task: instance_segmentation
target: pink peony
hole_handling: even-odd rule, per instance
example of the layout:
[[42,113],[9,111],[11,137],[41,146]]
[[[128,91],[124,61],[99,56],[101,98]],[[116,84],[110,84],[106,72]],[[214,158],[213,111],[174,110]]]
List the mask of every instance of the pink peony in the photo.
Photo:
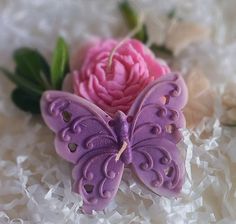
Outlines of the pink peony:
[[108,39],[106,40],[100,40],[89,44],[78,52],[78,57],[73,57],[72,72],[72,84],[74,93],[92,102],[111,115],[120,110],[124,112],[127,112],[135,98],[144,88],[144,87],[157,78],[165,74],[170,72],[170,70],[166,63],[156,58],[148,48],[139,41],[133,39],[129,39],[123,42],[112,39]]

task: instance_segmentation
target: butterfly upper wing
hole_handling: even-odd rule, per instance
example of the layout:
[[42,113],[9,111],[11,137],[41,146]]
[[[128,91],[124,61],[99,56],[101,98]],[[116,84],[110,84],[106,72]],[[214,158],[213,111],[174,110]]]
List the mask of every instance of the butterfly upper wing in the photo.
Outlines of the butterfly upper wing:
[[176,74],[169,74],[159,79],[148,86],[144,90],[135,101],[128,114],[133,120],[130,126],[130,138],[132,150],[133,161],[132,165],[135,172],[142,182],[153,191],[158,194],[166,196],[175,195],[181,190],[184,178],[184,172],[183,163],[181,159],[180,152],[176,145],[182,137],[179,129],[185,127],[185,121],[182,110],[187,100],[187,90],[184,81],[180,75]]
[[[180,75],[171,73],[160,78],[145,88],[137,98],[128,113],[128,117],[133,117],[133,121],[130,129],[131,137],[134,143],[135,143],[147,137],[134,132],[146,130],[144,131],[149,132],[151,126],[157,128],[152,129],[153,133],[157,132],[160,134],[157,136],[166,138],[173,142],[177,143],[181,138],[179,128],[185,127],[185,119],[182,110],[187,101],[187,91],[185,83],[183,79]],[[173,129],[171,133],[165,131],[165,129],[169,130],[169,128]]]
[[82,156],[88,152],[97,148],[102,148],[107,147],[111,149],[117,146],[117,138],[113,129],[108,124],[111,119],[108,115],[96,106],[81,98],[73,94],[59,91],[46,91],[41,98],[41,110],[44,121],[56,134],[55,143],[55,147],[58,154],[65,159],[73,163],[77,163]]
[[118,189],[121,179],[124,167],[124,164],[120,160],[115,162],[115,154],[106,150],[97,150],[95,151],[91,151],[80,159],[79,163],[76,166],[73,171],[73,175],[74,179],[77,179],[74,186],[75,191],[80,193],[84,200],[83,207],[83,211],[90,214],[94,210],[99,211],[104,209],[110,201],[115,195]]
[[[102,210],[116,194],[124,167],[123,163],[119,161],[115,163],[114,158],[118,149],[117,137],[113,128],[109,126],[110,117],[99,108],[85,100],[73,94],[59,91],[46,91],[43,95],[41,101],[41,110],[44,120],[49,127],[56,133],[55,144],[56,151],[60,156],[76,165],[73,172],[73,177],[75,181],[75,191],[81,194],[84,202],[83,206],[84,212],[90,212],[93,210]],[[90,193],[86,193],[86,188],[93,186],[93,191]]]

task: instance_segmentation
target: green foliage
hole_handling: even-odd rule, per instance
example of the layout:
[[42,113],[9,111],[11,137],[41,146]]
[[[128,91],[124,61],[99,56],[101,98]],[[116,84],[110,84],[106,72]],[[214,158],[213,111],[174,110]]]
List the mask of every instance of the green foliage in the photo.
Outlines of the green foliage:
[[[119,8],[127,24],[127,25],[131,30],[137,27],[138,26],[139,18],[138,19],[139,16],[135,10],[132,7],[127,0],[123,0],[119,5]],[[150,48],[156,56],[164,55],[164,57],[168,57],[173,56],[173,54],[171,50],[170,50],[166,47],[162,45],[161,46],[154,43],[152,44],[151,44]],[[147,43],[148,39],[149,39],[148,34],[147,28],[145,24],[142,24],[142,27],[134,34],[133,38],[137,39],[144,43]],[[174,16],[175,18],[175,10],[171,10],[169,14],[167,15],[171,20]]]
[[68,62],[69,64],[69,54],[68,47],[64,40],[61,38],[60,37],[57,41],[57,43],[54,51],[53,56],[51,67],[51,80],[52,84],[55,89],[60,89],[61,87],[62,82],[65,76],[69,69]]
[[61,38],[62,37],[58,38],[56,46],[54,50],[52,62],[50,67],[45,58],[36,50],[31,48],[25,47],[17,49],[13,54],[13,58],[16,64],[14,72],[11,72],[4,68],[0,66],[0,72],[4,74],[7,78],[13,82],[16,86],[15,90],[12,93],[11,97],[16,106],[25,111],[31,112],[33,114],[40,113],[40,108],[39,104],[42,93],[46,90],[51,89],[60,89],[62,85],[63,80],[68,71],[69,65],[69,54],[68,47],[65,41]]
[[[128,26],[131,30],[137,27],[139,22],[138,15],[136,12],[131,6],[128,1],[124,1],[119,4],[119,6],[120,10]],[[145,43],[148,41],[148,37],[146,25],[143,24],[141,28],[134,34],[133,38],[137,39],[144,43]]]
[[22,89],[18,87],[12,92],[11,96],[12,100],[15,104],[16,106],[22,110],[27,112],[31,112],[33,114],[39,114],[40,112],[40,104],[39,106],[40,99],[41,97],[36,95],[30,94],[29,94]]

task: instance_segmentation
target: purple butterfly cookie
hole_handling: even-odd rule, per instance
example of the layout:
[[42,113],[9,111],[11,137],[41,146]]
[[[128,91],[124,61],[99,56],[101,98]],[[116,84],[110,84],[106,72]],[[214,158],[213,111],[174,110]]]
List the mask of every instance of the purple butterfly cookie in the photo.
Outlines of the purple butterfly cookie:
[[46,91],[41,100],[41,107],[42,115],[47,125],[56,133],[55,146],[57,153],[62,157],[76,166],[73,168],[74,190],[82,196],[83,200],[83,212],[90,213],[94,210],[99,211],[104,209],[116,194],[121,180],[123,171],[125,166],[129,165],[140,180],[151,190],[157,194],[165,196],[176,196],[181,190],[184,180],[184,166],[178,149],[176,145],[181,140],[181,134],[179,129],[185,127],[185,119],[182,110],[187,100],[187,90],[184,81],[180,75],[176,74],[170,74],[162,77],[152,83],[143,90],[136,99],[129,111],[127,115],[120,111],[112,118],[107,114],[95,105],[73,94],[59,91]]

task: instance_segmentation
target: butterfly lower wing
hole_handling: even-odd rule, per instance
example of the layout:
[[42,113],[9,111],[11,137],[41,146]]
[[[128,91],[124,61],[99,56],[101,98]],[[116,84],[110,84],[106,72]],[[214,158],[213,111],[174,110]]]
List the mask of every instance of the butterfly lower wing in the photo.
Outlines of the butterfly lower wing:
[[73,171],[73,177],[75,181],[74,187],[75,191],[80,193],[83,198],[84,203],[82,208],[85,213],[90,213],[94,210],[98,211],[103,210],[116,194],[120,183],[124,167],[124,164],[120,161],[115,161],[116,151],[110,150],[106,150],[102,149],[102,150],[91,151],[82,157],[78,162]]
[[182,136],[179,128],[185,128],[185,119],[182,110],[187,100],[187,90],[184,81],[180,75],[176,74],[170,74],[165,76],[164,76],[145,88],[144,90],[135,101],[130,110],[128,116],[132,117],[132,122],[130,125],[130,139],[132,150],[133,160],[132,158],[134,171],[140,179],[145,185],[158,194],[165,195],[165,196],[176,195],[180,190],[183,184],[184,174],[183,163],[181,159],[180,152],[176,145],[181,140]]
[[96,106],[81,98],[73,94],[59,91],[46,91],[41,98],[41,110],[45,123],[56,133],[55,142],[55,147],[58,154],[65,159],[76,164],[81,157],[88,152],[100,148],[114,148],[117,144],[116,136],[112,128],[107,124],[111,119],[108,115]]
[[148,139],[145,141],[143,141],[135,145],[132,152],[133,156],[133,161],[132,166],[136,174],[141,181],[149,188],[154,192],[160,195],[169,197],[178,195],[182,187],[184,180],[184,168],[180,154],[176,145],[172,142],[168,140],[164,139]]

